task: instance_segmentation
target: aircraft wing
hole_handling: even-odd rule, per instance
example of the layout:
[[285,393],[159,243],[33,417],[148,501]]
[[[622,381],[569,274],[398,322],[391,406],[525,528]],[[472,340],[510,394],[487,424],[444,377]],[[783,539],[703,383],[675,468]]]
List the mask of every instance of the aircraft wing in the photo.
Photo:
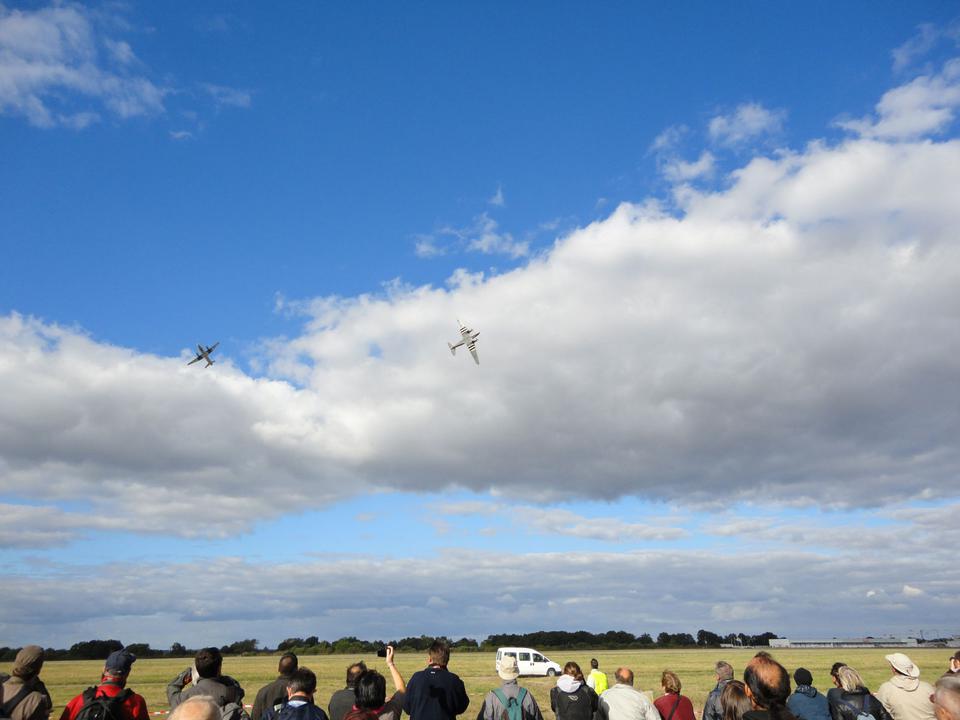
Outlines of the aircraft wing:
[[188,366],[193,364],[203,359],[201,355],[197,355],[197,357],[187,363]]
[[212,352],[218,347],[219,343],[219,341],[217,341],[217,342],[207,348],[207,353],[211,353]]
[[476,348],[476,344],[472,342],[468,344],[468,349],[470,352],[477,365],[479,365],[479,361],[478,354]]

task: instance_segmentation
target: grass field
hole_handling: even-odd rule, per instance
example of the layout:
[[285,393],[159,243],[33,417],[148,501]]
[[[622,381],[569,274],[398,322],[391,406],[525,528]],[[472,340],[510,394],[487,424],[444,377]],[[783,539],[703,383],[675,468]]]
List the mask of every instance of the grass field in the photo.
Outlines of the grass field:
[[[596,657],[612,682],[613,670],[624,664],[635,671],[637,688],[659,694],[659,679],[662,669],[671,669],[679,675],[683,684],[683,694],[690,697],[699,715],[708,692],[714,685],[713,662],[723,658],[733,665],[739,678],[745,664],[755,652],[751,650],[684,650],[583,651],[551,653],[551,659],[561,664],[573,659],[588,671],[590,657]],[[829,668],[836,661],[842,661],[858,669],[872,690],[891,675],[884,658],[887,650],[783,650],[772,653],[791,673],[797,667],[805,667],[813,673],[815,685],[824,692],[830,687]],[[57,719],[64,704],[86,687],[98,682],[102,661],[58,661],[45,663],[41,676],[51,693],[55,706],[53,718]],[[165,686],[178,672],[190,665],[190,659],[142,659],[133,666],[129,686],[145,697],[150,711],[167,710]],[[472,702],[464,717],[474,718],[487,691],[500,684],[494,670],[494,653],[465,653],[452,655],[450,669],[463,679]],[[384,660],[373,656],[303,656],[300,662],[318,674],[317,702],[325,708],[330,695],[344,685],[346,666],[356,660],[362,660],[385,675],[390,683]],[[224,662],[224,672],[236,678],[246,690],[246,702],[252,703],[258,689],[276,677],[277,657],[227,657]],[[941,649],[910,650],[909,655],[922,669],[922,678],[932,682],[946,669],[949,651]],[[534,694],[547,720],[553,717],[549,710],[549,690],[556,682],[550,678],[522,678],[520,682]],[[417,654],[397,654],[397,664],[405,680],[425,665],[424,655]],[[0,664],[0,671],[9,672],[11,664]]]

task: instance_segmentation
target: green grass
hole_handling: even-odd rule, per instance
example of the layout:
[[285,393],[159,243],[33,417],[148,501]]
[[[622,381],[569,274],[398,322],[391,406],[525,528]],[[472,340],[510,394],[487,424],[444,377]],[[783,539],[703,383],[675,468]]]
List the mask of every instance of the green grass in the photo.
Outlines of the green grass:
[[[707,694],[714,685],[713,665],[718,658],[731,662],[739,678],[744,665],[755,652],[751,650],[681,650],[578,651],[550,653],[550,658],[562,665],[572,659],[588,672],[590,657],[596,657],[612,682],[613,671],[622,664],[634,670],[637,688],[659,694],[659,681],[661,670],[670,669],[679,675],[683,684],[683,694],[690,697],[699,715]],[[883,656],[891,651],[870,649],[802,650],[781,649],[772,653],[790,672],[803,665],[813,673],[815,685],[823,692],[830,687],[829,668],[836,661],[842,661],[858,669],[872,690],[891,675]],[[67,701],[90,685],[98,682],[102,661],[57,661],[45,663],[41,676],[55,701],[54,720]],[[134,666],[128,685],[145,697],[150,711],[167,709],[165,685],[181,670],[189,666],[190,659],[141,659]],[[500,684],[494,670],[494,653],[454,653],[449,668],[462,678],[472,701],[464,718],[474,718],[487,691]],[[344,686],[346,665],[361,659],[388,677],[384,660],[373,656],[302,656],[301,662],[318,674],[317,702],[324,707],[334,691]],[[224,662],[224,672],[236,678],[246,690],[246,702],[252,703],[258,689],[276,677],[277,657],[227,657]],[[921,667],[923,678],[931,682],[945,670],[949,652],[941,649],[914,649],[907,654]],[[532,692],[549,720],[549,691],[556,681],[549,678],[522,678],[520,682]],[[425,657],[418,653],[397,654],[397,665],[405,679],[425,666]],[[11,663],[0,664],[0,671],[9,672]]]

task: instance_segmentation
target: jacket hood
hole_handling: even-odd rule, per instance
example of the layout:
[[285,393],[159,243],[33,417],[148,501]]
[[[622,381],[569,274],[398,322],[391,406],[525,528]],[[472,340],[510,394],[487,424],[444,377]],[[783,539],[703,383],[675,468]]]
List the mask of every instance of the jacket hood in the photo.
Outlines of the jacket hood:
[[920,682],[919,678],[913,678],[899,674],[892,677],[890,681],[893,685],[908,692],[912,692],[917,690]]
[[581,687],[582,683],[575,678],[569,675],[561,675],[557,681],[557,687],[562,691],[566,693],[574,693]]
[[807,685],[798,685],[796,688],[795,693],[801,694],[807,697],[812,698],[817,697],[818,691],[814,687]]

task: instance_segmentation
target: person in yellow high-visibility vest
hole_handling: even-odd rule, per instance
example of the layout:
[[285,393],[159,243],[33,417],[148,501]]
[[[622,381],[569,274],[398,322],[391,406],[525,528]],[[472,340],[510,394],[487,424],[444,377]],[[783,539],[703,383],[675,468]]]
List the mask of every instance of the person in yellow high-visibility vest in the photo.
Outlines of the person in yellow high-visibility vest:
[[586,684],[594,690],[598,696],[603,692],[608,689],[608,682],[606,674],[599,670],[599,664],[597,659],[592,658],[590,662],[591,666],[591,671],[586,680]]

